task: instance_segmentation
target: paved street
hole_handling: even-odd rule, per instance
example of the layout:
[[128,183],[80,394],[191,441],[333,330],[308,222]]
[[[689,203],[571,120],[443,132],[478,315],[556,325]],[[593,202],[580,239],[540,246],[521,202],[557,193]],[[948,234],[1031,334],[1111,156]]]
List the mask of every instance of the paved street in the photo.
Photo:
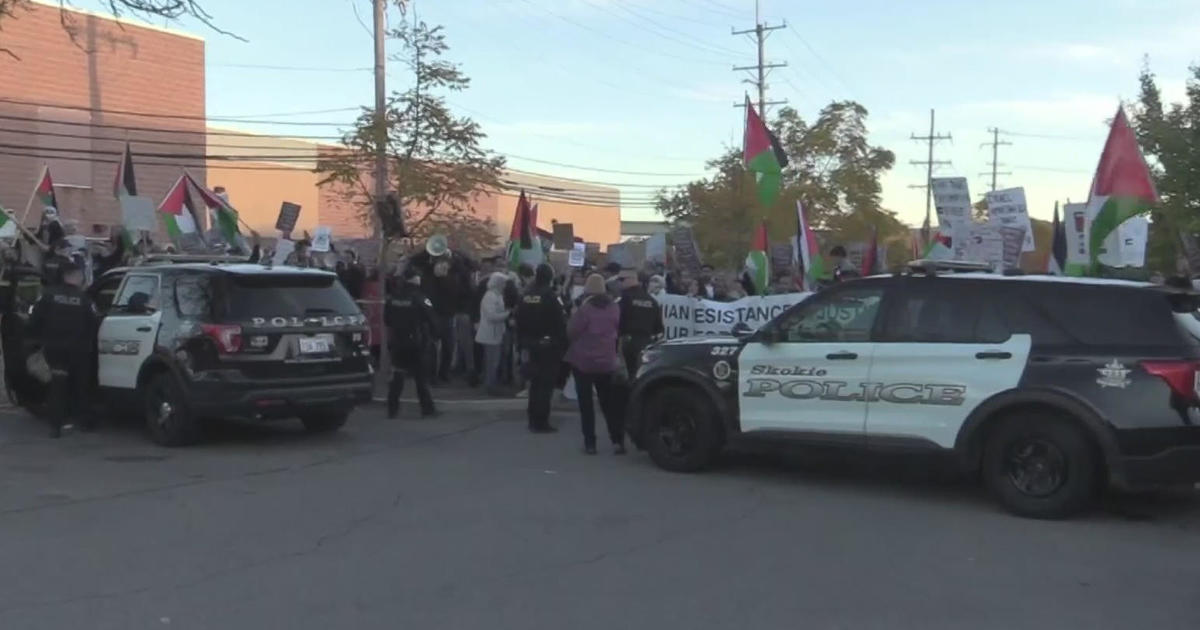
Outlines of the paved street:
[[1027,521],[1003,514],[974,490],[910,460],[875,463],[838,456],[736,454],[714,472],[690,476],[661,473],[644,455],[584,457],[573,413],[555,414],[565,431],[548,437],[526,434],[520,401],[445,404],[446,416],[435,421],[386,421],[378,407],[363,409],[339,436],[309,437],[295,426],[223,428],[205,445],[175,451],[153,447],[130,427],[50,441],[41,426],[11,407],[0,412],[0,624],[5,630],[182,628],[243,629],[412,628],[812,628],[1200,628],[1200,497],[1190,491],[1108,499],[1100,512],[1072,522]]

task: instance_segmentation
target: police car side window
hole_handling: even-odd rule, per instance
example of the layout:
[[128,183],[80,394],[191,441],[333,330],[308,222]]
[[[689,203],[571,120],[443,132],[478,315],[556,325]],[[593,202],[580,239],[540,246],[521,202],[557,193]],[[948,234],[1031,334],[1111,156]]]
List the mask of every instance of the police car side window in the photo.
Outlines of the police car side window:
[[159,304],[159,280],[157,276],[149,275],[128,275],[113,304],[114,308],[120,309],[128,306],[135,296],[140,294],[145,296],[145,304],[152,308],[157,308]]
[[943,283],[918,285],[910,284],[896,299],[889,311],[882,338],[886,342],[937,343],[1002,343],[1011,336],[1001,313],[1004,305],[1001,296],[970,286],[956,286],[952,289]]
[[883,287],[864,287],[839,291],[834,295],[824,298],[819,297],[812,303],[795,310],[778,323],[784,342],[823,342],[827,341],[860,342],[869,342],[883,295]]
[[186,275],[175,279],[175,294],[176,306],[180,315],[184,317],[198,317],[204,318],[212,316],[213,296],[213,286],[210,278],[203,275]]

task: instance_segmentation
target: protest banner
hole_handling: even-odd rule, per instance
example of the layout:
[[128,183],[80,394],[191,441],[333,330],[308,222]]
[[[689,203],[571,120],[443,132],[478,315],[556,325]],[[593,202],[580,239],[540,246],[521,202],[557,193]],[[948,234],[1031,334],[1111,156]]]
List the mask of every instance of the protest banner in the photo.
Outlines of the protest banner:
[[280,211],[275,225],[276,229],[285,234],[289,234],[295,230],[296,225],[301,209],[300,205],[290,202],[282,202]]
[[753,296],[726,303],[679,295],[661,294],[657,298],[663,317],[665,338],[670,339],[706,335],[728,335],[736,323],[744,323],[755,330],[812,293],[789,293],[769,296]]
[[310,249],[315,252],[328,252],[331,248],[332,228],[329,226],[318,226],[314,231]]
[[120,207],[122,212],[122,225],[132,234],[137,234],[141,231],[152,232],[157,229],[157,220],[154,201],[150,197],[122,195],[119,200]]
[[995,226],[990,224],[973,224],[968,229],[966,252],[966,259],[973,261],[990,263],[994,268],[998,268],[1004,264],[1004,243],[1003,238]]
[[969,236],[969,227],[973,224],[972,207],[966,177],[948,177],[946,178],[932,178],[930,182],[933,192],[933,197],[939,223],[939,228],[951,238],[951,248],[954,260],[963,260],[967,258],[967,243]]
[[583,267],[586,257],[586,247],[585,243],[574,243],[573,247],[568,253],[568,266],[576,268]]
[[559,250],[568,251],[573,248],[574,242],[573,223],[553,223],[552,242],[553,248]]
[[665,264],[667,260],[667,247],[666,234],[661,232],[651,236],[646,242],[645,249],[645,261],[651,263],[660,263]]
[[701,268],[701,261],[699,251],[690,226],[677,226],[671,230],[671,240],[674,247],[676,262],[693,273],[699,273]]
[[1026,231],[1021,252],[1035,251],[1032,228],[1026,203],[1025,193],[1022,187],[1013,188],[988,192],[986,196],[990,224],[997,226],[1021,227]]

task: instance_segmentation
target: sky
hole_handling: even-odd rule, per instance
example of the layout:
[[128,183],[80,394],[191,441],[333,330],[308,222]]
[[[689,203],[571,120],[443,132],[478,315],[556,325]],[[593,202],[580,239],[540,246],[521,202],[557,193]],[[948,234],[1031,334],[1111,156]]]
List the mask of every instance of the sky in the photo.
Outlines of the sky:
[[[1000,128],[1001,138],[999,188],[1024,186],[1032,217],[1050,219],[1055,201],[1085,199],[1111,117],[1122,100],[1136,99],[1138,72],[1147,56],[1168,101],[1183,100],[1189,64],[1200,63],[1200,3],[1193,0],[941,0],[826,2],[807,0],[761,0],[763,22],[788,26],[772,32],[766,43],[766,60],[789,64],[769,75],[768,98],[787,101],[809,120],[831,101],[852,99],[867,107],[871,143],[894,151],[897,165],[883,178],[883,204],[911,225],[923,221],[925,206],[924,169],[909,162],[926,158],[927,146],[909,137],[928,134],[930,109],[936,110],[936,131],[954,137],[935,146],[935,159],[952,162],[936,169],[935,176],[965,176],[976,199],[990,186],[991,128]],[[488,136],[484,146],[507,156],[511,168],[621,186],[624,220],[655,220],[651,201],[656,187],[677,185],[705,175],[705,162],[740,142],[743,116],[734,106],[751,87],[731,68],[755,62],[753,40],[730,32],[754,27],[755,0],[409,0],[419,19],[445,27],[450,58],[471,77],[471,89],[446,97],[455,112],[478,120]],[[206,38],[208,117],[257,118],[263,123],[215,123],[223,126],[284,135],[335,135],[355,118],[355,107],[373,102],[371,0],[201,0],[213,23],[247,41],[222,35],[191,19],[168,25]],[[410,80],[402,64],[391,63],[388,74],[389,89],[404,89]],[[75,6],[99,10],[99,0],[76,0]]]

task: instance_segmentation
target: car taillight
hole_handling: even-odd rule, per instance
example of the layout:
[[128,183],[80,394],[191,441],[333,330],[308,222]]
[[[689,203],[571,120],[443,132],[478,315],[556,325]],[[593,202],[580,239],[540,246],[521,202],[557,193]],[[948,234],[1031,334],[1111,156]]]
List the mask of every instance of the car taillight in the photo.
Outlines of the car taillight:
[[242,328],[238,325],[202,324],[201,327],[202,331],[214,341],[222,354],[230,354],[238,352],[242,346]]
[[1187,400],[1194,401],[1200,399],[1200,383],[1197,378],[1200,373],[1200,363],[1189,361],[1142,361],[1141,366],[1149,373],[1159,377],[1168,385],[1173,393]]

